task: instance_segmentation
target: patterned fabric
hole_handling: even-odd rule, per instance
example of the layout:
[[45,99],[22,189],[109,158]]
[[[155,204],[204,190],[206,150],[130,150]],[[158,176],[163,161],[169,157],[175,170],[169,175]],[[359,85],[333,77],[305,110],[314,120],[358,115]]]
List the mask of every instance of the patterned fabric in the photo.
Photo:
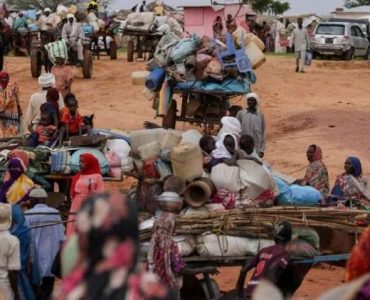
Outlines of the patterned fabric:
[[362,175],[356,178],[354,176],[343,173],[343,174],[338,176],[336,180],[335,185],[332,192],[333,195],[341,197],[345,199],[349,199],[361,201],[367,201],[368,198],[367,193],[368,185],[368,181],[366,176]]
[[135,300],[156,299],[174,299],[169,290],[159,284],[157,277],[152,274],[145,274],[141,272],[138,263],[139,241],[138,217],[135,207],[122,195],[118,193],[104,193],[89,197],[83,205],[77,216],[76,226],[78,234],[81,256],[81,261],[77,265],[72,273],[63,280],[58,299],[118,300],[127,299]]
[[323,160],[316,160],[312,162],[311,162],[308,167],[306,171],[306,173],[303,180],[303,185],[308,185],[315,188],[320,191],[323,195],[328,195],[330,190],[329,189],[329,177],[327,169],[325,165],[322,161]]
[[21,122],[20,120],[22,115],[19,104],[19,92],[18,87],[16,83],[9,83],[4,89],[4,87],[0,89],[0,137],[5,137],[14,136],[20,133],[20,129]]
[[370,273],[370,225],[362,234],[360,240],[355,246],[352,251],[349,259],[347,263],[345,274],[345,281],[351,281],[357,279],[363,275]]
[[227,209],[233,209],[238,201],[240,201],[240,194],[231,192],[226,189],[218,189],[214,196],[213,195],[212,202],[215,203],[221,203]]
[[175,290],[179,291],[182,286],[182,277],[178,274],[184,267],[184,265],[176,243],[172,238],[175,228],[175,223],[176,215],[172,213],[162,212],[159,218],[154,222],[153,229],[153,233],[150,244],[150,249],[148,255],[148,262],[149,270],[157,274],[163,283],[167,284]]

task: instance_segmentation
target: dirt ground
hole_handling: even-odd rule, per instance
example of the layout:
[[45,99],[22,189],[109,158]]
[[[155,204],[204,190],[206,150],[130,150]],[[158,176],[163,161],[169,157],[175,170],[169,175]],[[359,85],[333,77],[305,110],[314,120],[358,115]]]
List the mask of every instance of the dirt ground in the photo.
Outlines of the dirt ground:
[[[370,121],[370,83],[370,62],[364,61],[345,62],[335,61],[314,61],[313,65],[306,69],[307,74],[298,74],[294,72],[293,58],[270,56],[265,64],[256,71],[258,81],[252,88],[261,98],[261,109],[265,113],[267,124],[267,141],[266,160],[279,170],[293,176],[302,177],[307,164],[305,153],[307,146],[313,143],[320,145],[323,149],[324,159],[329,171],[331,183],[335,180],[335,176],[343,171],[344,159],[349,155],[357,155],[362,161],[363,169],[367,176],[370,171],[370,161],[367,156],[370,152]],[[95,127],[127,129],[140,129],[144,121],[153,121],[160,124],[160,119],[154,120],[151,105],[142,95],[143,87],[131,85],[131,72],[145,69],[145,63],[129,63],[121,56],[117,61],[111,61],[105,58],[95,62],[93,79],[89,80],[82,79],[81,71],[76,69],[77,78],[73,85],[73,91],[78,97],[81,109],[85,113],[95,113]],[[297,294],[295,299],[313,299],[322,292],[340,283],[343,276],[343,268],[320,268],[311,271]],[[11,79],[17,81],[20,87],[22,107],[26,106],[30,95],[38,89],[37,80],[30,76],[28,58],[6,58],[5,69],[11,74]],[[223,291],[234,288],[239,269],[235,268],[223,269],[217,279]],[[245,99],[237,99],[236,102],[245,107]],[[178,124],[178,130],[190,126]]]

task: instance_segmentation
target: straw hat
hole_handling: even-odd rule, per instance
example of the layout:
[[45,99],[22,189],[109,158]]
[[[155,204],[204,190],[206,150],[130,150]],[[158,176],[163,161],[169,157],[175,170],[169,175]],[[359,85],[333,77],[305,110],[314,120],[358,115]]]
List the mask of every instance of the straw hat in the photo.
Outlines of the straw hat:
[[12,219],[11,210],[11,206],[8,204],[0,203],[0,230],[2,231],[7,230],[11,227]]

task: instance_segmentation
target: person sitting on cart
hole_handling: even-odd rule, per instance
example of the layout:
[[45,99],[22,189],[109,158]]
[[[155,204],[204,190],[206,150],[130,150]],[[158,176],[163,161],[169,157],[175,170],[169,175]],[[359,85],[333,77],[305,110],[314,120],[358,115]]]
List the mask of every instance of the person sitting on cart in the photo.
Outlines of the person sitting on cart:
[[77,50],[78,62],[77,66],[82,66],[83,58],[83,44],[82,42],[85,37],[82,29],[80,23],[78,23],[74,15],[72,14],[68,14],[67,17],[68,21],[63,27],[62,34],[62,38],[67,41],[68,44],[73,48]]
[[[291,278],[287,278],[289,267],[291,263],[290,257],[285,247],[291,239],[292,235],[292,225],[289,223],[284,221],[279,223],[275,224],[273,233],[275,240],[275,245],[261,249],[255,257],[244,266],[239,276],[237,285],[238,287],[238,299],[250,299],[256,287],[262,279],[267,279],[273,283],[283,292],[284,296],[289,296],[290,291],[286,290],[284,286]],[[255,268],[254,272],[245,290],[243,287],[246,275],[252,268]]]
[[28,143],[30,147],[35,147],[39,145],[43,145],[50,146],[56,140],[57,136],[58,133],[57,128],[53,123],[53,118],[51,113],[44,110],[41,114],[41,118],[39,123],[34,132],[30,135],[29,139],[29,143]]
[[65,102],[67,109],[65,109],[60,117],[60,122],[61,124],[59,134],[59,147],[63,146],[63,141],[67,139],[71,136],[76,136],[87,133],[88,135],[92,135],[91,129],[92,129],[91,125],[85,125],[82,117],[78,111],[78,103],[77,99],[70,97],[65,100]]

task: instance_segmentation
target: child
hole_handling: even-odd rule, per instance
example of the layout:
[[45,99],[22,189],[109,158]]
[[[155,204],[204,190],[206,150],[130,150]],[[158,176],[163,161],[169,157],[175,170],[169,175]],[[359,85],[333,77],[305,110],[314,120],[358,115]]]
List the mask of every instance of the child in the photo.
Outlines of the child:
[[212,159],[212,151],[215,150],[215,139],[211,136],[204,135],[200,140],[199,145],[202,151],[203,155],[203,167],[208,170],[209,164]]
[[41,113],[45,112],[51,114],[52,121],[53,125],[57,127],[59,122],[59,106],[58,102],[59,98],[59,94],[58,90],[54,88],[50,88],[47,92],[46,97],[47,102],[41,105],[40,109]]
[[48,146],[57,138],[57,128],[54,124],[53,120],[52,113],[46,111],[42,111],[41,114],[41,118],[39,123],[35,129],[35,130],[31,135],[29,139],[29,146],[34,147],[35,147],[40,144],[42,144]]
[[65,103],[68,110],[64,110],[63,114],[61,116],[60,120],[61,124],[59,136],[59,146],[61,147],[65,138],[69,138],[71,136],[75,136],[80,135],[84,133],[91,135],[91,125],[84,125],[83,118],[78,111],[78,102],[76,98],[68,97],[70,98],[65,99],[66,103]]

